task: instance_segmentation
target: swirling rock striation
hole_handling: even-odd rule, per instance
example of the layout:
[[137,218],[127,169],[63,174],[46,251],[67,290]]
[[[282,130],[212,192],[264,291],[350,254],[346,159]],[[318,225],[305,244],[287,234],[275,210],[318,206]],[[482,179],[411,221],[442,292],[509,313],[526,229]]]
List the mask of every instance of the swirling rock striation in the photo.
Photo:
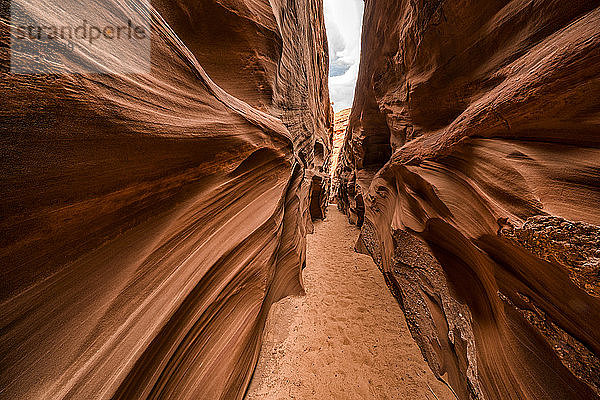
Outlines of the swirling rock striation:
[[372,254],[404,310],[412,332],[432,370],[451,386],[459,399],[592,399],[600,397],[600,332],[599,266],[600,200],[600,7],[593,1],[562,2],[549,0],[475,1],[366,1],[361,62],[349,129],[336,173],[341,182],[337,195],[340,206],[363,230],[356,249]]
[[[14,399],[81,399],[128,398],[231,399],[243,397],[257,359],[264,322],[271,304],[285,295],[302,291],[301,270],[305,256],[305,233],[311,229],[311,193],[328,191],[328,179],[314,182],[331,149],[330,136],[332,117],[327,88],[327,48],[321,0],[210,0],[201,2],[157,0],[144,16],[152,24],[152,63],[150,74],[83,74],[17,75],[9,73],[9,19],[1,18],[0,122],[0,242],[0,397]],[[69,16],[70,9],[51,7],[48,2],[23,1],[27,11],[57,23]],[[92,12],[136,13],[135,1],[100,2]]]

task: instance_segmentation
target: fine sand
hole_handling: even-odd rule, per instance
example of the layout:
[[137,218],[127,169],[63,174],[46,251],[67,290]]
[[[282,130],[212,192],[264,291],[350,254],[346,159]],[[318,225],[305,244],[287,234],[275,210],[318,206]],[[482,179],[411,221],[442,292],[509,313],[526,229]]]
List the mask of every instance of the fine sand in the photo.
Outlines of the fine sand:
[[284,299],[272,307],[267,323],[263,345],[257,368],[246,398],[250,400],[263,399],[283,400],[292,399],[355,399],[450,400],[455,398],[443,383],[438,381],[429,369],[411,336],[400,308],[386,286],[383,277],[370,257],[353,252],[353,247],[359,232],[357,228],[350,226],[335,206],[330,206],[326,220],[315,224],[315,233],[308,236],[307,268],[302,272],[307,295]]

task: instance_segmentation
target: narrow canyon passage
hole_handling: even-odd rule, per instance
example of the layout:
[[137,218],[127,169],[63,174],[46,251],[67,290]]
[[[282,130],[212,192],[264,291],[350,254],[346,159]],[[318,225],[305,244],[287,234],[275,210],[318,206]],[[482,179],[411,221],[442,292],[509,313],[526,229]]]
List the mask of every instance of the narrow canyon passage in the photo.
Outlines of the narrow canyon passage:
[[0,400],[312,400],[381,399],[417,400],[600,400],[600,1],[540,0],[105,0],[0,0]]
[[431,372],[411,336],[399,306],[386,286],[382,275],[370,257],[354,252],[353,247],[359,232],[357,228],[348,224],[345,216],[332,205],[324,222],[316,222],[314,234],[308,236],[307,265],[303,272],[306,295],[287,298],[273,305],[267,324],[260,358],[246,400],[269,399],[372,399],[435,400],[454,399],[453,395]]

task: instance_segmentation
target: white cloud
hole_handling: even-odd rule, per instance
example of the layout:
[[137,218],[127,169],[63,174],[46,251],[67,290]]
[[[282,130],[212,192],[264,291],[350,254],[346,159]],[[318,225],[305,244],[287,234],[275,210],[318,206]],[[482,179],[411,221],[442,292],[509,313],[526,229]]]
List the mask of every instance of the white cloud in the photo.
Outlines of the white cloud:
[[334,103],[335,112],[352,106],[360,56],[360,42],[363,12],[364,5],[363,0],[324,0],[324,10],[329,46],[330,63],[329,86],[331,99]]

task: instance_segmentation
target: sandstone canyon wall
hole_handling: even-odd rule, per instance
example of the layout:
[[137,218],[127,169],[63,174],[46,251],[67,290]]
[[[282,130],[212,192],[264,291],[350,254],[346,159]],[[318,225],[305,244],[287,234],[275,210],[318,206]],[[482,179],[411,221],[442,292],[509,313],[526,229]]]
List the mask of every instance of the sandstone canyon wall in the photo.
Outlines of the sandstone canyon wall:
[[331,194],[333,200],[335,200],[335,194],[337,193],[339,186],[339,180],[338,175],[334,174],[336,173],[340,152],[344,143],[346,133],[350,115],[351,109],[345,109],[334,114],[333,123],[333,134],[331,158]]
[[[311,217],[321,217],[329,183],[326,163],[330,150],[332,116],[327,87],[328,55],[321,0],[156,0],[144,16],[152,25],[152,62],[150,74],[70,74],[60,70],[44,75],[10,74],[8,2],[3,1],[0,25],[0,191],[0,399],[139,399],[143,398],[224,399],[243,398],[256,361],[264,322],[271,304],[283,296],[302,291],[301,270],[305,255],[305,235],[311,228]],[[68,18],[70,9],[51,7],[49,2],[22,1],[27,11],[57,23]],[[131,1],[104,1],[93,11],[125,14],[139,12]],[[311,204],[321,215],[310,215]]]
[[403,308],[413,336],[434,373],[449,384],[459,399],[594,399],[600,397],[600,135],[600,7],[593,1],[516,0],[508,1],[366,0],[360,69],[349,129],[336,173],[342,182],[337,194],[339,206],[363,229],[356,249],[371,254]]

